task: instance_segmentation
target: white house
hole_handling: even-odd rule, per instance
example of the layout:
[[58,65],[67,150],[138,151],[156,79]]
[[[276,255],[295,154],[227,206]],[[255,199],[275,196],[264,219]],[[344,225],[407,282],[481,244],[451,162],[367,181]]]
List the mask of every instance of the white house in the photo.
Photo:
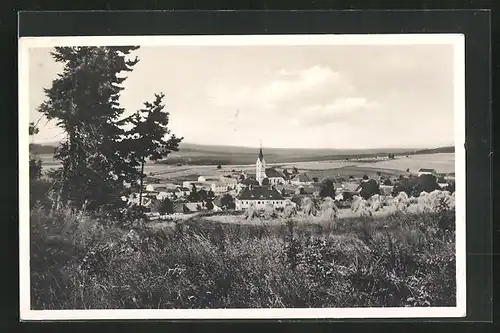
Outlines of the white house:
[[263,186],[249,186],[241,190],[235,201],[236,209],[239,210],[243,210],[248,209],[251,204],[255,205],[255,208],[260,210],[265,208],[268,203],[272,204],[274,208],[284,208],[285,204],[285,200],[281,194],[274,188]]
[[231,190],[232,188],[231,186],[223,182],[215,182],[211,184],[211,189],[214,194],[217,195],[225,193]]
[[232,187],[235,188],[235,187],[238,182],[239,177],[234,177],[220,176],[218,180],[223,183],[227,184],[227,185]]
[[418,170],[418,176],[420,177],[422,175],[430,175],[437,176],[437,173],[435,169],[430,169],[422,168]]

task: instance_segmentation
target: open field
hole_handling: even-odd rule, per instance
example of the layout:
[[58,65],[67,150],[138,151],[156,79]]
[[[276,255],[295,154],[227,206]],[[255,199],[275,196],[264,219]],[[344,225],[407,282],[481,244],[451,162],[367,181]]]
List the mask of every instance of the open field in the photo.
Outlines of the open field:
[[[275,163],[274,165],[278,167],[296,167],[303,172],[307,172],[310,177],[316,177],[320,178],[334,176],[347,177],[349,176],[360,177],[366,174],[371,177],[376,175],[378,171],[385,176],[396,177],[403,173],[408,169],[414,174],[421,168],[431,168],[440,173],[449,173],[454,172],[455,157],[453,153],[439,153],[435,154],[411,155],[408,157],[398,157],[393,160],[386,160],[374,162],[338,161],[340,160],[328,161],[319,161],[288,163]],[[234,171],[255,173],[255,164],[243,165],[224,165],[218,170],[216,166],[206,165],[181,165],[183,166],[150,163],[145,165],[145,173],[159,178],[165,180],[182,180],[188,177],[194,178],[200,175],[207,177],[217,177]],[[58,163],[49,155],[40,155],[46,169],[57,167]]]
[[434,169],[440,173],[451,173],[455,172],[455,153],[435,153],[437,154],[432,154],[410,155],[408,158],[404,157],[399,157],[393,160],[387,160],[374,163],[366,163],[367,168],[372,166],[378,168],[383,168],[399,170],[405,170],[409,167],[410,172],[417,172],[421,168],[427,168]]
[[[372,149],[322,149],[272,148],[265,147],[264,152],[267,163],[278,163],[295,164],[301,162],[314,162],[323,161],[327,162],[336,161],[342,161],[346,159],[371,158],[386,156],[390,153],[400,156],[419,154],[442,153],[454,153],[454,147],[443,147],[432,149],[386,148]],[[199,165],[246,165],[254,163],[258,152],[258,148],[251,147],[229,146],[220,146],[202,145],[186,143],[181,142],[179,151],[171,153],[166,160],[160,162],[163,164],[172,165],[182,164]],[[41,155],[48,154],[52,154],[57,143],[43,145],[37,144],[30,144],[30,152]]]

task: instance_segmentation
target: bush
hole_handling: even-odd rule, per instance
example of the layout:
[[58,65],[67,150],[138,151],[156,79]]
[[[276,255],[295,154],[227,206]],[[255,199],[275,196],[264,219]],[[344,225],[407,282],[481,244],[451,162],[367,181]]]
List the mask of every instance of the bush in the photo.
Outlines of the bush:
[[379,184],[375,181],[375,180],[371,179],[369,180],[361,183],[361,189],[360,193],[361,197],[365,199],[366,200],[370,198],[372,196],[376,194],[380,194]]
[[320,186],[320,189],[319,194],[321,198],[330,197],[335,197],[335,188],[332,180],[328,178],[324,180],[323,180]]
[[422,192],[428,192],[428,193],[436,190],[440,190],[440,186],[438,185],[436,177],[432,175],[424,174],[419,176],[413,193],[416,195],[420,194]]
[[227,194],[224,194],[221,199],[221,203],[222,209],[235,209],[235,204],[234,199],[231,195]]
[[161,214],[173,214],[174,212],[174,204],[170,199],[166,198],[164,200],[160,201],[160,205],[158,209],[158,212]]
[[396,215],[380,220],[365,218],[338,220],[332,228],[326,228],[324,224],[299,222],[292,217],[270,226],[254,224],[217,223],[199,218],[177,223],[172,228],[158,229],[143,228],[123,230],[118,223],[91,218],[83,214],[63,209],[50,216],[41,207],[31,210],[31,297],[33,309],[123,309],[138,308],[151,309],[166,308],[282,308],[307,307],[456,306],[454,229],[440,229],[437,214]]
[[51,199],[51,194],[52,184],[49,180],[43,179],[30,179],[30,187],[29,192],[30,204],[30,208],[33,208],[37,206],[40,206],[47,210],[51,209],[53,203]]
[[386,186],[392,186],[393,184],[391,180],[390,179],[386,179],[383,181],[383,185]]

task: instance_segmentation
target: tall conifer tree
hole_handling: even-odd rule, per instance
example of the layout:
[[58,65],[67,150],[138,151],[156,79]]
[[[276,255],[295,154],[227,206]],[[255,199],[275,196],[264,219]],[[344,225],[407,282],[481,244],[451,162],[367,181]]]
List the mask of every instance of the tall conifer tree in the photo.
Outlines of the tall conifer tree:
[[123,127],[128,120],[121,119],[125,110],[118,105],[120,93],[123,89],[121,85],[126,78],[118,74],[131,71],[139,59],[128,60],[126,56],[139,47],[127,46],[125,47],[56,47],[51,54],[56,61],[64,65],[63,72],[52,82],[52,86],[44,91],[48,99],[38,108],[49,120],[53,119],[66,132],[66,138],[57,148],[55,156],[63,164],[59,174],[61,187],[59,197],[62,201],[80,205],[88,201],[96,208],[112,204],[120,197],[115,193],[121,189],[122,181],[130,178],[133,172],[121,152],[120,139],[124,132]]

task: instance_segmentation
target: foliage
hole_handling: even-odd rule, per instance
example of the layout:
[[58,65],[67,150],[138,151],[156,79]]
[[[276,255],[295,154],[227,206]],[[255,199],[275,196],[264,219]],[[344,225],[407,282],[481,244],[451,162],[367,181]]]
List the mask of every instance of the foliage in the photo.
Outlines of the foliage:
[[[30,151],[29,166],[29,172],[30,182],[37,180],[41,177],[42,173],[42,161],[34,156],[33,156]],[[32,136],[39,133],[39,129],[35,124],[34,122],[30,122],[29,125],[29,135]]]
[[64,202],[71,202],[79,208],[87,199],[92,202],[93,209],[113,202],[122,187],[121,182],[133,173],[131,166],[125,162],[119,142],[123,130],[120,126],[120,118],[125,110],[117,105],[124,77],[119,77],[120,73],[130,71],[139,60],[127,60],[126,56],[138,47],[56,47],[51,54],[55,61],[64,65],[63,72],[54,79],[50,88],[44,90],[47,98],[38,109],[48,120],[56,120],[57,125],[63,129],[67,137],[56,150],[54,157],[62,162],[60,196]]
[[419,176],[414,190],[414,195],[418,194],[422,192],[430,192],[441,189],[439,185],[438,185],[436,177],[432,175],[424,174]]
[[42,161],[39,159],[34,157],[30,157],[29,162],[29,173],[30,181],[39,179],[42,175]]
[[379,185],[375,180],[371,179],[366,181],[365,181],[360,184],[361,188],[360,194],[362,198],[367,199],[376,194],[380,194],[380,190]]
[[31,300],[33,309],[96,309],[251,308],[366,307],[402,307],[455,306],[456,277],[454,230],[443,231],[438,226],[439,222],[434,214],[396,215],[378,221],[361,218],[337,221],[333,224],[317,225],[297,222],[294,218],[284,220],[274,228],[263,225],[222,224],[196,219],[176,224],[173,228],[159,229],[141,228],[123,229],[108,219],[107,223],[67,209],[60,210],[51,216],[42,209],[32,209],[31,214]]
[[178,138],[172,133],[168,127],[169,121],[169,113],[164,111],[165,106],[163,102],[164,94],[155,94],[155,100],[152,102],[144,102],[144,108],[138,111],[129,118],[128,122],[132,127],[128,130],[124,131],[120,144],[127,150],[123,152],[130,166],[134,168],[142,167],[139,174],[140,182],[140,197],[142,197],[143,178],[147,175],[144,174],[144,166],[146,159],[153,161],[157,161],[168,156],[173,151],[178,151],[178,147],[183,138]]
[[165,198],[165,199],[159,201],[158,209],[157,210],[160,214],[164,215],[165,214],[173,214],[174,212],[174,204],[169,198]]
[[384,186],[392,186],[393,184],[391,180],[387,178],[387,179],[384,180],[383,183]]
[[229,194],[224,194],[221,198],[221,203],[222,209],[235,209],[235,205],[234,198]]
[[401,192],[405,192],[409,196],[419,196],[421,192],[431,192],[437,190],[441,190],[437,182],[435,177],[432,175],[423,174],[418,177],[412,177],[406,178],[402,177],[394,186],[392,195],[396,195]]
[[127,78],[122,74],[132,71],[139,59],[130,60],[126,58],[139,47],[130,46],[116,47],[56,47],[51,54],[55,61],[63,65],[63,70],[53,82],[51,88],[45,89],[46,99],[37,109],[49,120],[55,120],[58,126],[62,128],[67,138],[57,147],[54,157],[61,162],[62,168],[58,174],[58,196],[64,204],[70,204],[75,207],[79,207],[88,202],[87,208],[92,210],[113,209],[119,207],[121,202],[118,198],[123,190],[123,181],[132,182],[142,176],[136,169],[139,162],[146,158],[156,159],[166,155],[170,150],[174,150],[179,140],[173,136],[167,141],[163,141],[163,136],[168,133],[168,113],[162,111],[162,95],[156,95],[156,100],[152,103],[145,102],[145,109],[141,110],[129,117],[123,118],[124,109],[119,106],[120,92],[124,89],[122,84]]
[[320,186],[320,190],[319,193],[320,197],[324,198],[327,197],[335,197],[335,188],[332,180],[328,178],[327,178],[323,180]]

